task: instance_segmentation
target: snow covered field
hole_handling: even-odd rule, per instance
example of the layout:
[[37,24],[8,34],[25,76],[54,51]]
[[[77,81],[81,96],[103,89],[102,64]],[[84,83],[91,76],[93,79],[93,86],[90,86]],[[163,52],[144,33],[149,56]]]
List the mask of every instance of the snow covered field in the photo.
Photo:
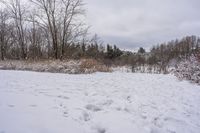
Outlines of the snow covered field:
[[144,74],[122,73],[118,72],[112,73],[97,73],[89,75],[78,75],[58,74],[15,71],[0,71],[0,133],[200,133],[200,87],[185,81],[178,81],[176,77],[169,75]]

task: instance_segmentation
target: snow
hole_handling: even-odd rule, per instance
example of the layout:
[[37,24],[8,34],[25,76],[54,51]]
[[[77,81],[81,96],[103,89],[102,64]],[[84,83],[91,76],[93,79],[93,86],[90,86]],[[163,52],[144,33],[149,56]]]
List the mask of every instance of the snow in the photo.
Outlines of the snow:
[[176,77],[171,75],[153,74],[125,73],[120,72],[108,73],[99,73],[80,75],[57,74],[19,71],[8,71],[0,70],[0,133],[85,133],[176,133],[199,133],[200,129],[200,87],[187,81],[179,81]]

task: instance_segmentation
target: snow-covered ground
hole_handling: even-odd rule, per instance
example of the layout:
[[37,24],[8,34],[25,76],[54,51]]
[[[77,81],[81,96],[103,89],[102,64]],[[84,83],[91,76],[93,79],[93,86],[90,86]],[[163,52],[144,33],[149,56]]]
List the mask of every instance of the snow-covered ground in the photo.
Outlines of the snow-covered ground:
[[88,75],[74,75],[62,74],[42,73],[32,72],[10,71],[0,71],[0,133],[200,133],[200,87],[185,81],[180,81],[175,77],[171,75],[142,74],[132,73],[122,73],[118,72],[112,73],[96,73]]

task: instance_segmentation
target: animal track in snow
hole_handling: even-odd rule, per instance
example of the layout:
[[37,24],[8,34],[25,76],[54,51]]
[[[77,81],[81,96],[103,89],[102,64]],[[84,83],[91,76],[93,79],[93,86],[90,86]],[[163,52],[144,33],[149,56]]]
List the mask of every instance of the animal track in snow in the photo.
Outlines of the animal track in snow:
[[86,109],[94,112],[97,112],[102,110],[103,109],[95,105],[89,104],[85,106]]

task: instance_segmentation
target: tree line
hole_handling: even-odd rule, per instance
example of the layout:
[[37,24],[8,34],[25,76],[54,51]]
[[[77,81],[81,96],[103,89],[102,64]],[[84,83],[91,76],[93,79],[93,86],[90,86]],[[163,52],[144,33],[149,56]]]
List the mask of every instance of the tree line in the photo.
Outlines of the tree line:
[[156,64],[165,65],[169,63],[172,59],[177,59],[177,60],[190,57],[191,55],[198,56],[200,48],[200,38],[196,36],[188,36],[178,40],[178,39],[170,41],[171,42],[164,43],[157,46],[155,46],[150,50],[151,55],[149,58],[148,63],[151,64]]
[[11,59],[18,59],[22,60],[31,59],[37,60],[42,59],[70,59],[91,58],[103,61],[106,65],[130,65],[134,67],[148,65],[152,66],[155,65],[159,66],[164,69],[172,59],[188,58],[189,56],[198,54],[200,45],[200,38],[195,36],[189,36],[179,40],[174,40],[169,42],[156,45],[151,48],[150,52],[146,52],[146,50],[141,47],[138,52],[122,51],[115,45],[108,44],[105,46],[98,36],[94,35],[91,39],[88,36],[88,27],[84,21],[85,10],[84,9],[84,4],[82,0],[29,0],[25,1],[17,0],[0,0],[0,60]]
[[185,38],[179,39],[174,40],[154,46],[150,49],[150,52],[145,52],[145,49],[141,48],[139,49],[137,54],[133,54],[131,57],[132,62],[128,64],[132,64],[133,67],[144,66],[148,66],[148,69],[152,69],[151,70],[156,67],[160,71],[166,72],[167,67],[170,67],[168,66],[173,64],[173,61],[175,64],[180,61],[180,60],[189,58],[192,56],[194,56],[199,57],[200,53],[200,38],[196,36],[186,36]]

